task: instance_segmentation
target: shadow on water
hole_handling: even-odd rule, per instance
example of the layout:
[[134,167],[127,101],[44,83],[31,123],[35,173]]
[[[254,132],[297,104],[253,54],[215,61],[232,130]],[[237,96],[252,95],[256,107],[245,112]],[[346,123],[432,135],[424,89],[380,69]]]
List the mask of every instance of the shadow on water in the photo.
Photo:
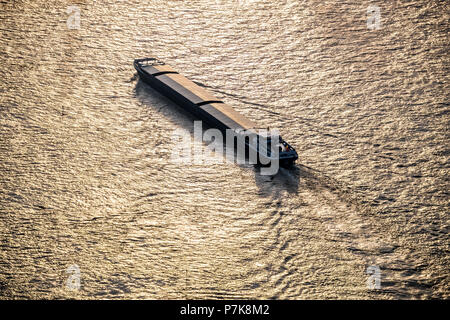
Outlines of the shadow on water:
[[371,201],[358,191],[319,170],[307,166],[300,163],[298,163],[289,168],[280,168],[276,175],[270,176],[261,175],[258,168],[254,166],[255,178],[255,182],[259,190],[260,197],[270,197],[274,199],[278,199],[284,197],[283,193],[286,191],[290,197],[298,195],[299,190],[308,190],[319,195],[325,192],[333,194],[341,201],[357,208],[361,211],[371,211],[368,205]]
[[133,80],[137,78],[137,82],[134,91],[134,95],[142,105],[155,109],[171,122],[190,132],[193,132],[193,121],[197,119],[190,113],[186,111],[164,96],[143,82],[136,74],[132,79]]
[[259,190],[259,196],[264,197],[281,198],[283,191],[287,191],[290,195],[295,195],[298,193],[299,181],[299,176],[297,173],[296,167],[288,168],[290,169],[280,167],[278,171],[275,175],[261,175],[259,166],[254,166],[253,171],[254,169],[255,182]]
[[295,195],[298,193],[299,187],[318,192],[322,190],[327,190],[331,192],[339,192],[341,187],[337,181],[325,175],[319,171],[310,167],[298,163],[289,168],[285,168],[281,167],[275,175],[267,176],[261,175],[257,166],[254,167],[256,185],[258,186],[261,196],[271,196],[276,198],[280,197],[283,190],[287,191],[290,195]]

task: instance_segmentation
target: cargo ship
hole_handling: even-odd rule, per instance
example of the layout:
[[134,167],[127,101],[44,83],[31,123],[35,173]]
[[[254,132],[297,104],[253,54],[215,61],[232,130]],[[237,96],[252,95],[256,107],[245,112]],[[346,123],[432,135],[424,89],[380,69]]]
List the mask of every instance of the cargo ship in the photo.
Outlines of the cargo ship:
[[[279,161],[280,165],[286,167],[292,166],[294,162],[298,159],[298,155],[295,149],[279,136],[277,141],[271,141],[271,134],[261,134],[262,130],[252,121],[241,114],[206,90],[185,77],[163,62],[155,58],[134,59],[134,66],[138,73],[140,78],[154,89],[174,102],[184,109],[205,122],[210,126],[218,129],[225,133],[228,130],[233,130],[239,138],[241,135],[246,147],[251,149],[257,153],[258,157],[258,163],[266,164],[270,161]],[[254,132],[256,137],[251,143],[248,137],[248,132]]]

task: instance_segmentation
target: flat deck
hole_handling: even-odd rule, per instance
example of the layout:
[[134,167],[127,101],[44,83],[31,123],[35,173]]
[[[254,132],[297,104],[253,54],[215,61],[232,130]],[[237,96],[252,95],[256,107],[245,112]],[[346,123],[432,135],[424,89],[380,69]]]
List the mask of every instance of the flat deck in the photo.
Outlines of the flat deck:
[[150,74],[170,88],[180,94],[192,103],[196,105],[203,110],[227,126],[231,129],[243,129],[247,130],[257,127],[255,123],[244,116],[235,110],[229,105],[224,103],[208,91],[193,82],[177,72],[167,64],[159,64],[155,65],[143,65],[142,67],[146,72]]

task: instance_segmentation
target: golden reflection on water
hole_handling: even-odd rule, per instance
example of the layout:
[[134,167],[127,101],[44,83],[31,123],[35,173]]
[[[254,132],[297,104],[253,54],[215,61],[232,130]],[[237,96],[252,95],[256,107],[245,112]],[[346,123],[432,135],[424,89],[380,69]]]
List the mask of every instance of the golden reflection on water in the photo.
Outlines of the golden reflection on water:
[[[285,299],[348,298],[415,298],[448,297],[448,272],[445,262],[448,239],[448,197],[446,190],[448,84],[445,64],[448,22],[438,1],[381,4],[382,29],[367,30],[365,4],[342,1],[319,3],[256,1],[246,3],[204,0],[188,2],[155,0],[108,3],[76,2],[81,11],[80,29],[68,29],[66,8],[73,2],[14,1],[0,4],[2,26],[1,49],[0,228],[1,232],[0,271],[0,296],[6,298],[273,298]],[[134,78],[133,58],[156,55],[192,79],[210,86],[217,95],[263,127],[279,128],[284,138],[296,147],[300,157],[297,169],[280,171],[275,177],[261,176],[256,168],[225,162],[220,165],[180,165],[170,162],[170,151],[174,143],[168,137],[176,129],[192,130],[193,118]],[[382,273],[382,290],[367,290],[367,266],[379,266]],[[68,267],[76,264],[80,270],[80,291],[67,290]]]

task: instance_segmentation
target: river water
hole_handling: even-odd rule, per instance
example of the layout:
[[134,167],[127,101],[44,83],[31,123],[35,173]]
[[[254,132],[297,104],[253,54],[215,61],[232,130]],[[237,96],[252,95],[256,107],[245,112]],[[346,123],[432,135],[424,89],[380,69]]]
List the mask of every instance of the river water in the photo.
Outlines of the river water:
[[[378,1],[379,12],[368,10],[369,1],[226,0],[165,1],[1,1],[0,74],[0,298],[166,299],[183,298],[364,299],[449,298],[449,82],[449,7],[444,0]],[[222,164],[181,164],[171,161],[172,133],[179,128],[193,133],[193,117],[137,79],[132,63],[134,58],[158,57],[189,78],[200,83],[262,127],[275,127],[300,154],[295,169],[281,169],[276,176],[262,176],[257,168],[226,161]]]

